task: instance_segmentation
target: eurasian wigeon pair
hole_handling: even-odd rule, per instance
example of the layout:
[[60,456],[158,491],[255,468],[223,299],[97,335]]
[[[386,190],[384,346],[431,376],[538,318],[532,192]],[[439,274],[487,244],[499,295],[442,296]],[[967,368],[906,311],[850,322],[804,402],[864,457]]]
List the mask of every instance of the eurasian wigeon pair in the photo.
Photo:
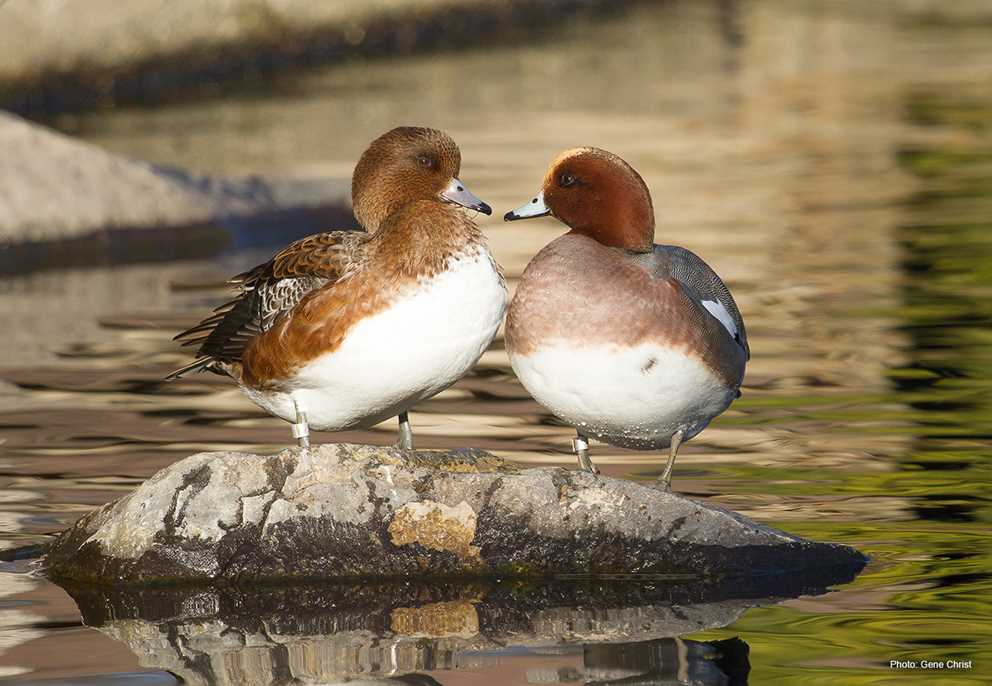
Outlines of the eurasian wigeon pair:
[[457,205],[490,215],[492,209],[471,193],[458,178],[461,163],[459,147],[443,131],[401,126],[376,139],[359,159],[352,180],[353,212],[365,231],[334,231],[312,235],[288,246],[267,262],[232,279],[242,292],[197,326],[176,336],[187,345],[199,345],[196,361],[172,373],[169,378],[204,369],[229,375],[258,406],[290,423],[301,446],[308,445],[309,428],[330,431],[369,427],[396,415],[400,423],[400,448],[414,447],[407,412],[413,405],[446,389],[471,369],[492,341],[507,309],[507,292],[502,273],[490,253],[481,230]]
[[[402,127],[375,139],[356,167],[351,188],[355,215],[366,231],[336,231],[313,235],[289,246],[269,261],[233,279],[242,293],[200,324],[176,337],[199,348],[196,361],[169,376],[206,369],[231,376],[255,403],[292,424],[294,436],[305,446],[310,428],[332,431],[369,426],[398,415],[401,447],[414,447],[406,411],[449,386],[473,367],[493,339],[507,309],[504,279],[475,223],[457,205],[489,214],[491,209],[468,191],[459,179],[460,152],[449,136],[433,129]],[[596,472],[588,453],[588,438],[640,449],[671,448],[661,481],[668,488],[679,445],[697,434],[738,396],[749,352],[742,316],[724,283],[698,256],[683,248],[653,244],[654,214],[648,189],[636,171],[615,155],[592,147],[563,152],[550,166],[539,195],[504,218],[509,221],[551,214],[572,229],[543,249],[527,266],[507,315],[506,344],[513,369],[527,390],[555,415],[577,429],[574,448],[582,468]]]

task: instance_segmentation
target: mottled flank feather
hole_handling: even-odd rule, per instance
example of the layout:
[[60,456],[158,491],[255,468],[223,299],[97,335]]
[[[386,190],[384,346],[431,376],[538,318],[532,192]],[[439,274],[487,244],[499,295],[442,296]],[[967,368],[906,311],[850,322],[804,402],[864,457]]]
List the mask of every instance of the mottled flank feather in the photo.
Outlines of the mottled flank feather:
[[227,375],[232,364],[240,362],[245,349],[253,339],[271,328],[280,316],[292,310],[308,294],[340,279],[362,261],[370,234],[360,231],[333,231],[313,235],[295,242],[274,256],[271,260],[233,278],[228,282],[240,289],[238,297],[216,308],[211,316],[174,338],[187,346],[198,346],[196,361],[171,373],[166,379],[176,379],[189,372],[206,370]]

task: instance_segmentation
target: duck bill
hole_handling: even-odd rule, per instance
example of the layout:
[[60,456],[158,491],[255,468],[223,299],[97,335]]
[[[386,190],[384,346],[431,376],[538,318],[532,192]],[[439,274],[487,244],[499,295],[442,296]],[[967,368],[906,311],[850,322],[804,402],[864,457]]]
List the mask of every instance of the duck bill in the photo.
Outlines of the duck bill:
[[451,181],[445,189],[441,192],[440,197],[447,201],[478,212],[488,215],[492,215],[492,210],[490,206],[481,200],[465,187],[465,186],[457,177],[453,177]]
[[544,201],[544,195],[542,191],[529,202],[514,210],[507,212],[504,216],[504,221],[511,221],[544,216],[549,215],[550,211]]

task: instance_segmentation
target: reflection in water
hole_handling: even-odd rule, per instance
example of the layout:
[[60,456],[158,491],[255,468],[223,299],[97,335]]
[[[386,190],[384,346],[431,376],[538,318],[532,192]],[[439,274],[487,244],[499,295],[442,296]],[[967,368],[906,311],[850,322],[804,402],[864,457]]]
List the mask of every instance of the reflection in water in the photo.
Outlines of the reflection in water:
[[[351,679],[403,678],[403,683],[418,683],[428,671],[438,683],[446,683],[445,672],[495,667],[504,657],[542,659],[522,659],[527,683],[652,684],[745,684],[749,669],[747,644],[739,639],[700,641],[678,638],[683,633],[721,627],[733,621],[747,608],[779,602],[785,591],[815,593],[823,589],[767,580],[760,583],[706,589],[697,583],[661,582],[656,585],[591,582],[517,583],[333,585],[237,589],[127,590],[70,589],[87,624],[131,648],[143,667],[171,672],[188,684],[239,684],[337,683]],[[844,582],[841,577],[821,581]]]
[[[738,638],[704,642],[674,638],[615,645],[600,645],[586,646],[583,651],[585,673],[572,681],[594,685],[629,686],[635,684],[642,686],[670,684],[688,684],[704,686],[746,686],[749,668],[747,644]],[[550,682],[534,679],[538,684]],[[561,678],[558,683],[570,681]]]
[[[533,192],[547,161],[564,148],[591,143],[620,153],[642,172],[656,201],[658,242],[682,244],[702,254],[729,281],[747,318],[754,354],[741,401],[684,450],[675,488],[804,536],[853,544],[874,558],[866,573],[842,589],[726,615],[729,627],[690,633],[657,652],[741,636],[751,648],[751,680],[763,684],[877,683],[889,677],[888,660],[954,657],[992,665],[991,627],[992,452],[992,308],[992,24],[986,2],[715,1],[643,5],[622,18],[561,26],[550,39],[498,49],[366,63],[302,74],[274,95],[80,116],[60,123],[122,154],[224,174],[260,173],[346,178],[367,140],[399,122],[425,123],[449,130],[463,149],[463,177],[496,208],[514,207]],[[0,280],[0,307],[10,322],[0,344],[0,408],[0,548],[37,542],[93,507],[117,497],[169,462],[202,449],[274,450],[285,445],[285,428],[256,410],[222,379],[203,377],[165,386],[160,377],[183,360],[170,336],[224,296],[221,280],[258,260],[259,254],[235,250],[219,260],[43,272]],[[478,446],[528,464],[571,464],[568,429],[555,424],[514,381],[499,340],[474,373],[412,414],[425,447]],[[78,624],[77,606],[56,587],[28,576],[24,564],[0,567],[0,675],[32,672],[40,678],[138,669],[130,649]],[[567,650],[552,653],[531,645],[525,669],[503,679],[514,651],[458,653],[463,668],[432,676],[445,685],[609,678]],[[524,226],[482,221],[511,286],[535,251],[562,231],[552,220]],[[612,476],[646,478],[661,470],[659,457],[601,446],[596,461]],[[943,672],[942,684],[986,682],[987,672]],[[342,440],[391,443],[389,431],[348,432]],[[404,615],[412,628],[426,621],[415,611]]]

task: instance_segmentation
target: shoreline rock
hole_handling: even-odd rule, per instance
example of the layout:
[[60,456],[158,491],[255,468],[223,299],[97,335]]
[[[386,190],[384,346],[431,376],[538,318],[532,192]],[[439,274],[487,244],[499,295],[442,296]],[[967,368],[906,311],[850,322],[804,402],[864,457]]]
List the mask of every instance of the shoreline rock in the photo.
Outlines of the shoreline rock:
[[226,178],[204,176],[116,156],[100,148],[0,111],[0,148],[5,151],[0,167],[0,273],[25,272],[37,267],[70,266],[95,261],[135,261],[177,258],[184,249],[207,258],[234,242],[251,243],[267,232],[284,241],[331,226],[346,228],[355,226],[350,209],[350,182],[332,179]]
[[269,456],[225,452],[196,454],[160,471],[132,493],[85,516],[54,541],[45,560],[51,577],[95,584],[121,584],[419,578],[614,576],[651,579],[675,576],[713,579],[816,574],[826,569],[858,572],[867,558],[849,546],[809,541],[753,522],[737,514],[638,483],[559,468],[521,469],[481,450],[403,452],[399,449],[347,444],[326,444],[306,450],[294,448]]
[[143,0],[123,5],[105,0],[93,0],[84,7],[53,0],[39,0],[33,3],[14,3],[3,9],[6,22],[0,25],[0,41],[11,45],[0,59],[0,107],[21,114],[45,116],[124,104],[147,105],[187,97],[215,97],[219,94],[257,89],[262,80],[308,67],[340,63],[349,59],[397,56],[494,44],[527,35],[531,40],[542,27],[553,27],[578,15],[615,14],[633,4],[633,0],[407,0],[314,3],[301,0],[239,0],[208,4],[187,0],[166,3]]

